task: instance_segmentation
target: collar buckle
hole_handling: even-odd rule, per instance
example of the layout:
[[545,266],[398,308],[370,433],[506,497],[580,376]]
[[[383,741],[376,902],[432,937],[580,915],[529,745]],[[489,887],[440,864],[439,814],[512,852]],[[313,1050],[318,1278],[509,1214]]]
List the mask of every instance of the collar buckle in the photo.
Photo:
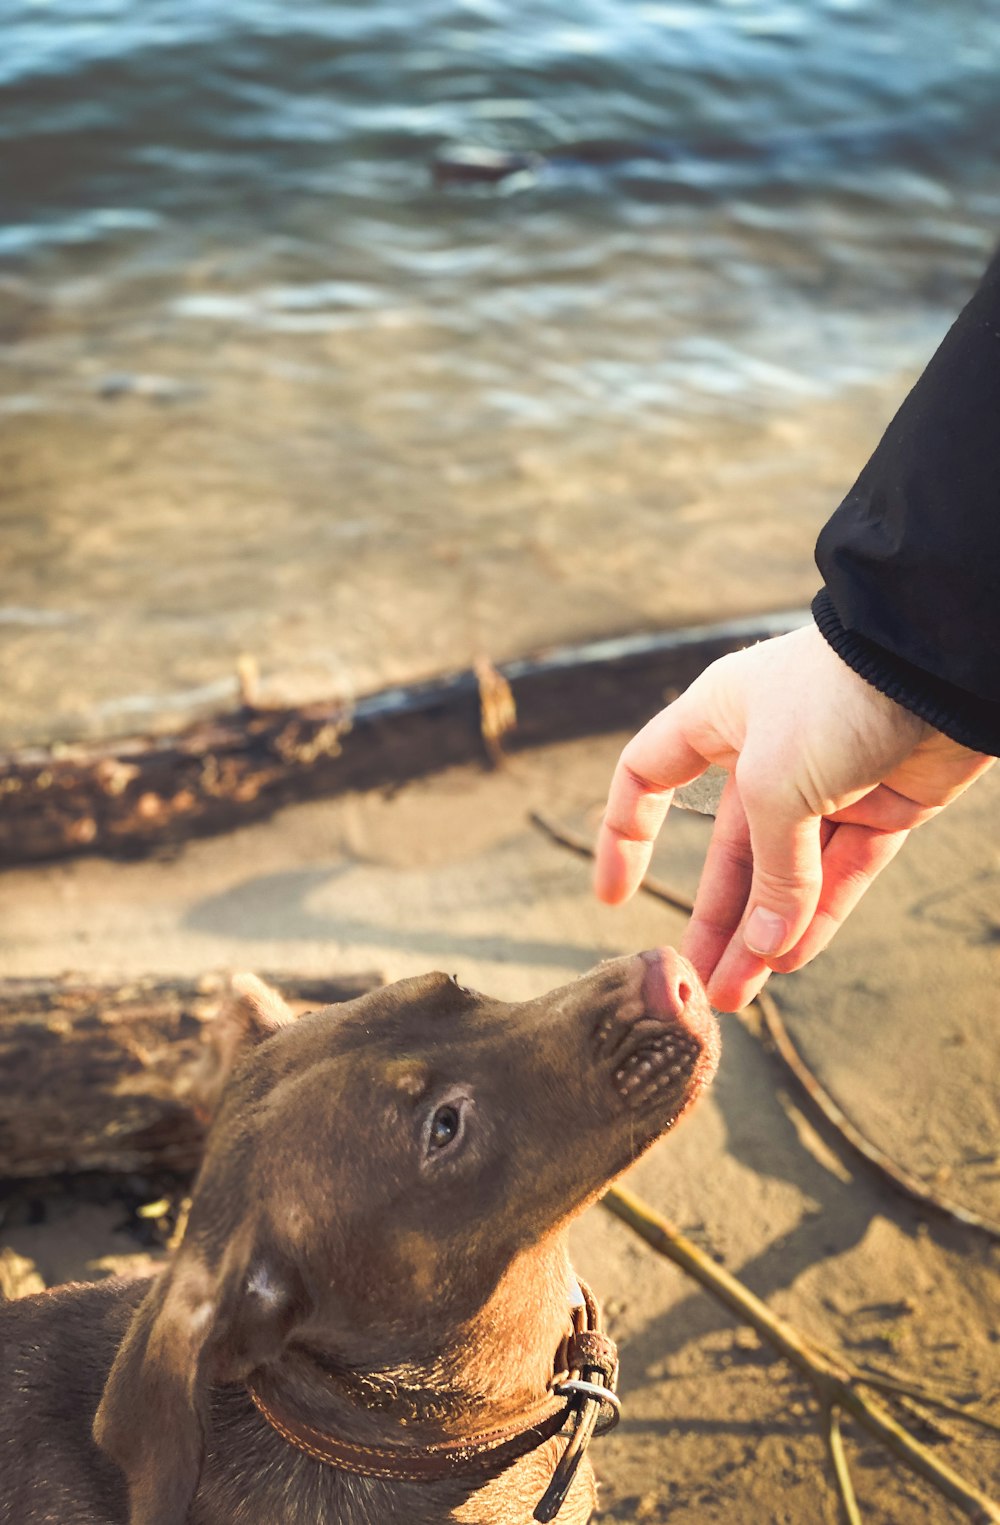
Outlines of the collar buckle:
[[614,1429],[621,1416],[621,1402],[615,1390],[618,1373],[618,1360],[616,1345],[600,1328],[599,1310],[591,1296],[569,1344],[569,1364],[574,1374],[554,1384],[553,1391],[569,1400],[569,1415],[573,1425],[566,1446],[548,1486],[535,1508],[533,1519],[543,1525],[554,1520],[565,1500],[591,1439]]

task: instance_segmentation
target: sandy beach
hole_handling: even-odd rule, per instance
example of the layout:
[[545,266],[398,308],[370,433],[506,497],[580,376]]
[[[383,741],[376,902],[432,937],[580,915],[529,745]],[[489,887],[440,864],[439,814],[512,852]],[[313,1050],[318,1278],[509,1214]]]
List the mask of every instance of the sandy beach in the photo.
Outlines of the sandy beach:
[[[557,0],[527,9],[487,0],[115,5],[85,0],[12,0],[0,50],[0,750],[169,731],[236,705],[256,664],[262,704],[338,701],[567,645],[807,606],[817,588],[814,541],[983,272],[1000,224],[998,8],[973,3],[673,4]],[[645,897],[614,913],[592,899],[588,867],[529,824],[533,808],[592,838],[620,744],[595,718],[590,739],[526,750],[500,771],[466,765],[390,791],[355,792],[133,862],[86,858],[0,872],[0,977],[199,977],[209,971],[380,972],[387,980],[436,968],[508,999],[542,994],[608,956],[680,939],[684,918]],[[722,1068],[710,1095],[634,1169],[628,1184],[781,1314],[854,1361],[889,1365],[999,1414],[1000,1296],[998,1244],[904,1201],[825,1133],[747,1024],[726,1016]],[[999,1222],[1000,769],[912,841],[826,956],[771,988],[797,1044],[851,1119],[901,1165],[955,1200]],[[619,1525],[839,1525],[812,1390],[707,1296],[598,1205],[575,1226],[575,1255],[621,1343],[625,1423],[595,1448],[603,1520]],[[143,1176],[0,1184],[0,1283],[10,1291],[156,1267],[186,1183]],[[958,1511],[846,1426],[864,1525],[946,1525]],[[1000,1493],[1000,1440],[953,1422],[946,1440],[918,1434],[980,1488]],[[656,853],[654,872],[693,893],[711,827],[678,811]],[[478,158],[527,166],[480,181],[438,172]]]
[[[93,859],[9,872],[0,879],[0,960],[9,976],[74,971],[106,975],[253,968],[320,972],[380,969],[388,979],[440,967],[500,997],[521,998],[550,989],[609,955],[679,939],[683,918],[645,897],[614,913],[590,898],[587,864],[552,845],[526,819],[536,807],[576,830],[592,833],[621,736],[524,753],[504,772],[458,769],[386,796],[362,794],[287,810],[270,822],[190,845],[174,856],[128,864]],[[735,1018],[723,1017],[724,1055],[717,1083],[688,1119],[631,1171],[627,1184],[798,1326],[857,1361],[874,1361],[994,1406],[998,1395],[1000,1304],[996,1247],[903,1201],[820,1135],[770,1057]],[[771,982],[790,1029],[815,1070],[857,1124],[900,1162],[978,1212],[1000,1219],[996,1118],[998,926],[996,909],[1000,859],[993,837],[1000,783],[992,776],[920,834],[889,870],[832,949],[805,972]],[[807,1386],[714,1302],[597,1206],[573,1230],[576,1266],[600,1294],[621,1347],[625,1423],[594,1450],[601,1483],[601,1518],[616,1523],[834,1525],[839,1516],[827,1481],[817,1407]],[[19,1187],[3,1203],[2,1243],[27,1259],[47,1284],[119,1271],[138,1275],[162,1257],[145,1223],[93,1180],[76,1189]],[[847,1427],[848,1446],[865,1521],[876,1525],[946,1525],[958,1512]],[[705,819],[676,811],[654,862],[655,873],[685,892],[693,888],[708,835]],[[956,1426],[960,1439],[939,1453],[986,1491],[1000,1475],[997,1441]]]

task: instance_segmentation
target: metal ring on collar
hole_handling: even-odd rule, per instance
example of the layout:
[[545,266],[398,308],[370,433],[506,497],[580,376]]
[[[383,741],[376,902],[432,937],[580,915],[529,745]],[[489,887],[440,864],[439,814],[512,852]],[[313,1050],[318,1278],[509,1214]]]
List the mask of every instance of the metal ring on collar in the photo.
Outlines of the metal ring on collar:
[[585,1399],[599,1402],[604,1410],[598,1420],[598,1427],[595,1427],[595,1434],[606,1434],[616,1426],[621,1416],[621,1402],[616,1393],[601,1384],[580,1379],[569,1379],[555,1385],[553,1390],[561,1396],[571,1397],[578,1395]]

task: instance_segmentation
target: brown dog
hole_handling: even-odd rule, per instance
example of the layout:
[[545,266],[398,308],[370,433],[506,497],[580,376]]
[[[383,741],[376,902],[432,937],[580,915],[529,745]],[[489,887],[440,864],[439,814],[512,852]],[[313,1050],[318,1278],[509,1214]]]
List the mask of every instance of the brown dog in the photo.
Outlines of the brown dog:
[[[712,1076],[719,1052],[716,1025],[697,979],[677,953],[660,950],[609,962],[544,998],[511,1006],[463,989],[442,973],[411,979],[295,1021],[275,994],[249,976],[219,1030],[219,1102],[183,1243],[169,1267],[150,1281],[68,1286],[0,1308],[0,1520],[6,1525],[437,1525],[527,1525],[561,1458],[566,1402],[551,1390],[566,1357],[572,1287],[565,1232],[568,1222],[680,1116]],[[593,1473],[583,1464],[559,1513],[559,1525],[583,1525],[594,1507]]]

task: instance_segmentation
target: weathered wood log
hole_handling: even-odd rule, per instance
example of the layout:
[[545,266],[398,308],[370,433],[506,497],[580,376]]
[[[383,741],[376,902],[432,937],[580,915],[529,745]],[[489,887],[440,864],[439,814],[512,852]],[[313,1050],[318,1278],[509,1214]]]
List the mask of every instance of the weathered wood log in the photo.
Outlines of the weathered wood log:
[[[116,985],[97,985],[75,977],[61,980],[9,980],[0,982],[0,1178],[26,1178],[67,1172],[100,1171],[122,1173],[160,1168],[183,1171],[195,1168],[200,1158],[205,1129],[186,1098],[189,1082],[204,1053],[203,1034],[228,992],[228,976],[214,973],[195,981],[143,978]],[[351,999],[383,983],[379,974],[362,974],[325,978],[273,975],[264,976],[298,1010]]]
[[564,649],[542,658],[509,663],[492,674],[489,692],[484,692],[482,669],[368,696],[351,707],[331,702],[284,708],[259,708],[249,704],[169,736],[132,738],[100,745],[64,745],[0,754],[0,867],[83,852],[131,855],[266,816],[287,802],[401,783],[446,766],[469,762],[496,752],[495,694],[507,686],[517,724],[505,730],[504,747],[513,750],[638,725],[717,657],[804,622],[805,612],[787,613]]

